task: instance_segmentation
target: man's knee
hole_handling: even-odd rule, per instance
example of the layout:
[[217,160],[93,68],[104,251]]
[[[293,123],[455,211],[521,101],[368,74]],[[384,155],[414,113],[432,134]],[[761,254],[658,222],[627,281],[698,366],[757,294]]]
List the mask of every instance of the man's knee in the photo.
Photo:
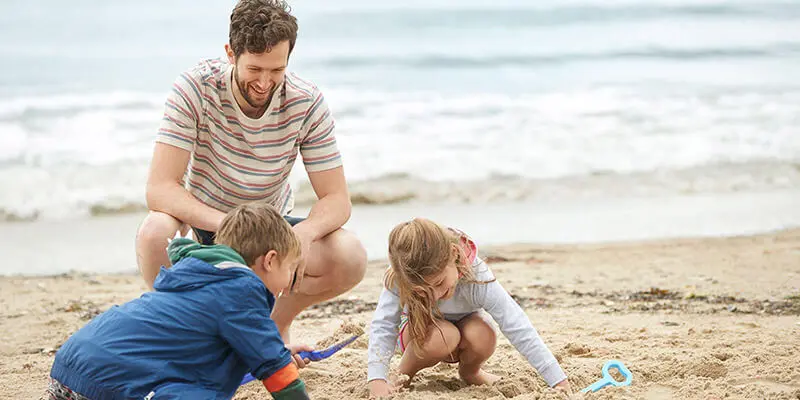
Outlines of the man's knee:
[[181,222],[170,215],[164,213],[152,211],[144,219],[137,232],[136,241],[137,250],[151,251],[158,247],[166,248],[167,244],[167,239],[173,237],[175,233],[181,227]]
[[341,272],[340,276],[342,280],[342,284],[351,287],[359,283],[363,278],[366,272],[367,256],[366,251],[363,245],[356,235],[351,232],[340,229],[331,234],[331,245],[334,250],[330,254],[332,258],[330,262],[335,265],[337,270]]

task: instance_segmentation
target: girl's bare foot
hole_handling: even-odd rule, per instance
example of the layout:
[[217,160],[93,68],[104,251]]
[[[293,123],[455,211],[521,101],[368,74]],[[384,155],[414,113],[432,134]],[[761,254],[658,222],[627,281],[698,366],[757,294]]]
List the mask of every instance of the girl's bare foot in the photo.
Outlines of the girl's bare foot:
[[490,385],[496,382],[502,378],[497,375],[489,373],[481,369],[480,369],[474,374],[469,374],[469,375],[461,373],[459,374],[462,379],[467,383],[473,385]]

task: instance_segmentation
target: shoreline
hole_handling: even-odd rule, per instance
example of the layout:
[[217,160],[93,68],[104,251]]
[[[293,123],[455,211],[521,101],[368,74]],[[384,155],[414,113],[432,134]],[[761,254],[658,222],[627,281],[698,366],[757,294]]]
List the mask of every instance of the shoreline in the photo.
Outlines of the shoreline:
[[[463,180],[429,180],[407,173],[392,173],[375,177],[348,181],[353,206],[417,206],[447,204],[487,204],[520,202],[533,203],[559,201],[563,199],[589,200],[596,199],[640,197],[654,198],[687,195],[706,195],[793,190],[800,188],[800,164],[788,160],[778,161],[748,162],[740,164],[714,164],[671,169],[629,172],[599,171],[586,175],[569,175],[554,177],[530,177],[497,174],[473,177]],[[9,192],[6,197],[0,194],[0,224],[10,223],[59,220],[66,218],[78,219],[133,214],[148,211],[144,199],[144,182],[131,182],[123,188],[119,187],[99,197],[83,198],[77,197],[67,202],[51,202],[59,196],[48,192]],[[300,169],[295,169],[289,179],[293,186],[296,208],[309,208],[317,198],[307,179]]]
[[[653,197],[621,197],[513,202],[497,202],[485,204],[420,204],[356,205],[345,228],[357,234],[366,248],[370,260],[385,259],[385,243],[388,233],[395,224],[417,216],[427,217],[440,223],[457,227],[484,245],[503,245],[513,243],[548,244],[602,243],[675,238],[694,238],[744,235],[778,231],[800,226],[800,189],[759,192],[693,194]],[[0,269],[0,276],[18,275],[33,276],[56,275],[72,271],[96,273],[136,273],[134,242],[136,230],[146,214],[140,213],[70,220],[23,222],[0,224],[0,237],[5,238],[0,244],[7,262]],[[307,215],[307,209],[297,209],[292,215]]]

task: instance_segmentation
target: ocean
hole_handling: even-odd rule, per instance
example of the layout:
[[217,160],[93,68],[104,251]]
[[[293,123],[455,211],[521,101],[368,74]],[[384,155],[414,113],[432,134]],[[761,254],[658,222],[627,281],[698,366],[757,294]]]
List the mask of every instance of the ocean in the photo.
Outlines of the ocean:
[[[721,187],[739,189],[743,186],[798,187],[800,166],[800,0],[674,0],[418,1],[298,0],[291,3],[301,29],[289,69],[321,87],[337,120],[337,135],[349,181],[371,202],[396,185],[410,181],[429,188],[429,199],[461,201],[466,188],[492,187],[502,180],[509,187],[538,187],[536,182],[577,182],[594,177],[671,176],[698,170],[692,179],[721,177]],[[0,79],[0,221],[53,220],[141,210],[144,206],[144,186],[154,139],[166,95],[178,74],[204,58],[222,57],[233,1],[185,0],[96,1],[0,1],[0,51],[5,69]],[[779,172],[742,182],[742,172],[766,169]],[[291,178],[303,192],[304,173],[299,164]],[[786,171],[795,171],[794,178],[778,179]],[[571,184],[574,193],[582,191],[583,184]],[[709,169],[736,173],[705,174]],[[668,190],[686,190],[677,183]]]

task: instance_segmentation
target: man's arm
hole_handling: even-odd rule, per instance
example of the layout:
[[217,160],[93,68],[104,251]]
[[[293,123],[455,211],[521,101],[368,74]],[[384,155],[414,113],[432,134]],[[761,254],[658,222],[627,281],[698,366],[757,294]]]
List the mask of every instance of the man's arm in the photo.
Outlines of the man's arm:
[[202,203],[186,190],[182,184],[182,180],[187,168],[191,152],[165,143],[156,142],[146,187],[146,197],[147,205],[150,210],[162,212],[170,215],[191,226],[210,231],[216,231],[225,214]]
[[342,166],[327,170],[315,172],[308,172],[310,182],[319,200],[312,207],[306,220],[296,225],[296,231],[300,231],[308,235],[311,240],[315,241],[340,228],[346,223],[350,216],[352,206]]

